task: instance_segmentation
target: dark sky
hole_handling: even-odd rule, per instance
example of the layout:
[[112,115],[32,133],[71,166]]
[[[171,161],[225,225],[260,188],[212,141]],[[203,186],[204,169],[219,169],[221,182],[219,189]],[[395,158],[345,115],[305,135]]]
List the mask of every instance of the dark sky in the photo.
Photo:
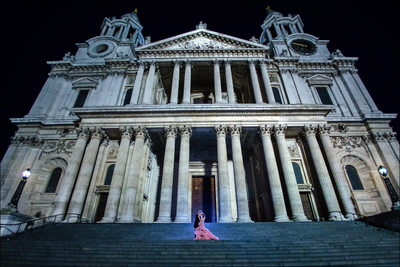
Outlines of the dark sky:
[[[329,47],[332,52],[339,48],[345,56],[360,57],[357,66],[361,78],[380,110],[386,113],[400,113],[399,105],[400,47],[395,39],[398,35],[398,11],[394,5],[394,1],[375,1],[369,4],[364,1],[242,1],[153,1],[59,1],[14,1],[9,2],[8,6],[2,8],[1,23],[2,66],[1,103],[1,126],[0,157],[2,158],[16,129],[9,121],[9,118],[22,117],[27,114],[47,78],[49,68],[45,61],[61,60],[66,52],[76,53],[75,43],[83,42],[100,34],[100,27],[104,17],[120,16],[137,8],[139,19],[143,27],[143,36],[150,36],[153,42],[193,30],[200,21],[207,23],[208,29],[247,40],[253,36],[260,37],[262,23],[266,15],[266,6],[285,14],[299,14],[304,22],[304,31],[323,40],[330,40]],[[400,122],[398,117],[391,125],[398,133]]]

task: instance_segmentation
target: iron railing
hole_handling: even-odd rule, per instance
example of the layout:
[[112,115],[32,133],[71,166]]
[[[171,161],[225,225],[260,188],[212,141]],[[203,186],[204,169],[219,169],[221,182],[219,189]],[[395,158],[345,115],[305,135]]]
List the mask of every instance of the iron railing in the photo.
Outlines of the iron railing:
[[[63,220],[64,214],[55,215],[39,218],[27,220],[19,223],[5,224],[0,225],[2,234],[4,228],[11,235],[20,233],[26,230],[34,229],[42,227],[59,223],[82,223],[82,219],[80,214],[68,213]],[[6,235],[1,234],[4,236]]]

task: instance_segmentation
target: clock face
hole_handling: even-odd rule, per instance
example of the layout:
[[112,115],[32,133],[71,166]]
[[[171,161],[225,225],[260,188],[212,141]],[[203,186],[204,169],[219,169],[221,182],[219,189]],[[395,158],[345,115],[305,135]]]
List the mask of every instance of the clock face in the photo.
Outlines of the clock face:
[[291,48],[298,53],[304,55],[310,55],[315,53],[317,48],[315,44],[307,40],[301,39],[294,39],[290,44]]

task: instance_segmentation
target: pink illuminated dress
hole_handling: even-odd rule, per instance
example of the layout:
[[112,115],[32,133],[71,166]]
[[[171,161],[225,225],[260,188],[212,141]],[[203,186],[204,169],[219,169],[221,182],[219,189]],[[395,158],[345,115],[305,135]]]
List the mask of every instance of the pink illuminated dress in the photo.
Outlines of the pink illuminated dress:
[[200,217],[199,218],[198,226],[195,231],[195,236],[194,240],[219,240],[219,238],[213,235],[204,225],[205,215],[203,214],[201,215],[196,215]]

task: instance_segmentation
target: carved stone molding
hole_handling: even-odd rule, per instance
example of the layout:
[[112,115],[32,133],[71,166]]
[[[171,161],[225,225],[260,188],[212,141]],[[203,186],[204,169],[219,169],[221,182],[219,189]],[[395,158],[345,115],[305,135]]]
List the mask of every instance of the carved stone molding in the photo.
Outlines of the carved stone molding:
[[364,138],[361,136],[340,136],[338,137],[333,137],[331,138],[333,145],[335,148],[344,149],[350,152],[351,151],[356,148],[358,147],[362,147],[365,143],[364,142]]
[[214,132],[218,135],[216,136],[225,136],[227,134],[228,130],[228,128],[227,127],[222,125],[217,125],[219,126],[216,126],[214,130],[216,131]]
[[259,128],[259,133],[262,135],[271,135],[273,132],[273,126],[267,125],[261,125]]
[[58,140],[45,140],[43,146],[42,145],[43,151],[41,151],[45,154],[56,153],[58,154],[63,153],[71,154],[73,149],[76,142],[75,140],[68,140],[60,139]]
[[229,127],[229,131],[232,136],[234,135],[238,135],[240,136],[242,132],[242,127],[240,126],[234,125]]
[[185,136],[190,137],[192,134],[192,129],[191,127],[187,125],[182,125],[184,126],[179,127],[179,132],[182,137]]

